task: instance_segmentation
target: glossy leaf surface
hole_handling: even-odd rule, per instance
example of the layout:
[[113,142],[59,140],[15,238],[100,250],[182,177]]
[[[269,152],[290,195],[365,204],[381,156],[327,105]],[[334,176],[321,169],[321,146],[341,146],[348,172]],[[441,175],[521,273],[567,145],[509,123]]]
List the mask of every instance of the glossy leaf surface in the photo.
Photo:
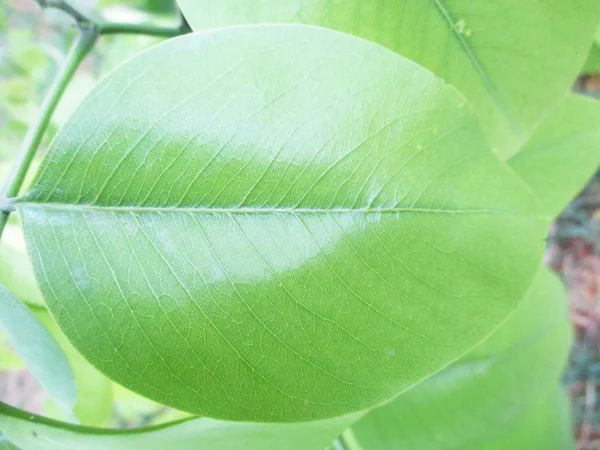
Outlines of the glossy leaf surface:
[[[571,330],[566,311],[566,301],[560,281],[544,267],[538,274],[523,301],[508,321],[482,345],[448,368],[402,395],[386,406],[373,410],[352,428],[352,435],[363,450],[389,449],[430,450],[507,448],[532,449],[564,449],[570,447],[556,446],[560,442],[570,442],[568,414],[562,412],[553,410],[554,399],[559,389],[559,380],[569,351]],[[556,438],[559,433],[563,438],[552,442],[546,434]],[[564,426],[558,423],[557,416],[562,416]],[[553,435],[550,430],[559,432]]]
[[34,416],[0,403],[0,429],[7,438],[24,450],[129,450],[133,449],[156,450],[172,449],[183,450],[265,450],[269,449],[286,450],[316,450],[323,449],[349,425],[358,418],[354,415],[341,417],[319,422],[288,424],[226,423],[210,419],[199,418],[153,427],[125,431],[121,430],[110,430],[75,426]]
[[540,259],[545,223],[533,194],[486,146],[476,118],[455,90],[412,62],[373,43],[322,28],[288,25],[267,25],[221,30],[172,39],[131,60],[100,84],[56,138],[33,185],[20,204],[29,249],[46,301],[64,332],[92,363],[125,387],[178,409],[225,420],[298,421],[336,416],[370,407],[399,393],[458,358],[492,332],[521,299]]
[[463,93],[479,114],[492,148],[505,158],[515,153],[541,119],[566,94],[584,62],[600,17],[600,2],[593,0],[512,0],[490,1],[460,0],[385,0],[379,1],[335,0],[178,0],[187,19],[195,30],[238,24],[273,22],[298,22],[322,26],[354,34],[379,43],[419,63],[450,83]]
[[25,363],[31,372],[57,404],[68,414],[76,403],[76,389],[72,370],[63,352],[52,337],[29,309],[6,288],[0,284],[0,330],[6,340],[15,352]]
[[548,117],[536,131],[530,140],[508,163],[525,182],[530,185],[543,203],[550,217],[556,217],[579,192],[597,169],[600,163],[600,102],[591,98],[575,95],[571,95]]

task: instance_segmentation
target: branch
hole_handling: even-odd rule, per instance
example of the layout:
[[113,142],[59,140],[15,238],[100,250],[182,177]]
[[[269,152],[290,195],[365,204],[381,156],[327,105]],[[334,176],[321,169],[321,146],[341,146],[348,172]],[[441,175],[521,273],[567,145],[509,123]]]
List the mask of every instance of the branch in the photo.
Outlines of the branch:
[[189,33],[191,30],[183,16],[179,13],[179,24],[176,26],[161,26],[149,24],[120,23],[96,21],[90,18],[78,10],[65,0],[34,0],[43,8],[52,8],[60,10],[71,16],[77,23],[80,28],[91,27],[96,28],[98,35],[123,34],[137,34],[161,37],[174,37],[183,34]]
[[78,24],[91,24],[92,20],[90,19],[71,5],[65,0],[35,0],[42,9],[47,8],[57,9],[62,11],[74,18]]
[[53,82],[41,106],[41,111],[35,122],[28,131],[16,157],[11,171],[0,194],[1,215],[0,220],[0,237],[6,224],[10,212],[14,209],[12,199],[18,195],[30,166],[42,139],[51,117],[60,99],[73,75],[81,62],[92,48],[98,36],[97,30],[92,27],[83,28],[69,50],[64,65]]
[[102,35],[119,34],[137,34],[168,38],[177,36],[188,33],[187,27],[183,23],[177,27],[167,27],[144,24],[120,23],[102,23],[98,25],[99,33]]

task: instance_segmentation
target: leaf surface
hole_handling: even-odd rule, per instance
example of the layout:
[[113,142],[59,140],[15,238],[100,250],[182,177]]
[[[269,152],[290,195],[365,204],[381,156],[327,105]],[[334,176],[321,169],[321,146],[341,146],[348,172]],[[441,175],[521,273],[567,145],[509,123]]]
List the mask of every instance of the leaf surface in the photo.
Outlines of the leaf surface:
[[448,368],[402,395],[387,405],[373,410],[353,427],[350,437],[362,450],[373,450],[399,448],[410,450],[438,450],[461,449],[470,450],[518,448],[537,449],[563,449],[572,447],[568,419],[562,411],[568,411],[560,397],[559,381],[570,347],[571,327],[566,313],[564,291],[559,280],[547,268],[541,268],[523,301],[505,324],[479,347]]
[[159,426],[130,430],[111,430],[71,425],[28,414],[4,404],[0,403],[0,429],[8,438],[23,450],[127,450],[135,449],[156,450],[172,449],[183,450],[263,450],[267,449],[290,450],[314,450],[323,449],[350,424],[357,419],[356,415],[345,416],[318,422],[287,424],[263,424],[238,422],[232,423],[203,418],[196,418]]
[[424,66],[456,87],[471,103],[479,115],[491,146],[504,158],[508,158],[518,150],[539,122],[566,94],[583,64],[600,17],[600,2],[593,0],[513,0],[491,1],[457,0],[385,0],[379,1],[339,0],[177,0],[193,30],[247,23],[288,22],[318,25],[357,35],[383,45]]
[[539,262],[546,223],[530,190],[487,148],[477,120],[456,91],[413,62],[370,42],[322,28],[292,25],[265,25],[213,31],[170,40],[129,61],[98,86],[56,138],[32,186],[20,204],[29,251],[47,304],[66,335],[94,365],[125,387],[180,410],[227,420],[264,421],[301,421],[337,416],[371,407],[412,386],[461,356],[493,331],[521,299]]
[[578,95],[568,96],[536,131],[530,140],[508,163],[525,182],[531,186],[544,205],[551,218],[557,216],[578,193],[600,165],[600,102],[591,98]]
[[0,330],[7,341],[15,352],[25,363],[31,372],[57,404],[68,414],[76,403],[76,389],[72,370],[63,352],[52,337],[31,311],[6,288],[0,284]]

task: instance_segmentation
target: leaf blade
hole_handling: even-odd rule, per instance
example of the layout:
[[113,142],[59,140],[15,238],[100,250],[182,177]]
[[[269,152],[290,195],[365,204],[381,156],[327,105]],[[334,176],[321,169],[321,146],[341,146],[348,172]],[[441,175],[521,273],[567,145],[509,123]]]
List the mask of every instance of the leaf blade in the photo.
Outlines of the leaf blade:
[[[301,421],[341,415],[369,407],[415,384],[468,350],[493,330],[516,305],[536,269],[546,220],[537,216],[538,205],[519,180],[486,147],[476,119],[456,92],[425,70],[378,45],[316,27],[277,25],[219,31],[173,39],[127,63],[97,88],[56,138],[31,189],[19,204],[36,273],[49,306],[64,332],[91,362],[125,387],[182,410],[228,420]],[[133,106],[152,92],[143,114]],[[489,251],[503,264],[489,262]]]

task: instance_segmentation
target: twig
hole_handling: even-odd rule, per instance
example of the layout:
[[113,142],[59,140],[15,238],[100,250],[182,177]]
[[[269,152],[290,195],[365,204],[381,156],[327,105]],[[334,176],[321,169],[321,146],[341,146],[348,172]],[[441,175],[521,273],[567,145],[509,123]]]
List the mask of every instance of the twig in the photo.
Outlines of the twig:
[[35,0],[41,8],[49,8],[61,10],[72,17],[76,20],[78,24],[84,24],[92,23],[91,19],[90,19],[71,5],[71,4],[64,0]]
[[161,37],[173,37],[190,32],[191,30],[183,17],[179,12],[179,24],[175,26],[162,26],[150,24],[122,23],[97,21],[90,18],[74,7],[70,3],[65,0],[34,0],[43,8],[52,8],[60,10],[71,16],[77,23],[80,28],[91,27],[95,28],[99,35],[122,34],[137,34]]
[[69,50],[64,65],[52,84],[42,104],[40,113],[35,122],[28,131],[16,157],[11,171],[0,194],[0,203],[3,207],[0,218],[0,237],[3,231],[12,208],[12,198],[18,195],[28,171],[48,125],[51,117],[58,103],[68,84],[80,63],[92,48],[98,36],[97,30],[92,27],[83,28]]
[[54,111],[67,86],[80,63],[93,47],[99,35],[118,34],[138,34],[162,37],[172,37],[187,33],[191,30],[183,15],[179,11],[179,24],[174,27],[159,26],[150,24],[116,23],[95,21],[78,10],[65,0],[35,0],[40,7],[58,9],[68,14],[77,22],[80,32],[76,40],[71,47],[67,56],[65,64],[50,88],[42,104],[40,114],[28,132],[17,155],[11,171],[0,194],[0,237],[1,237],[9,216],[14,210],[14,198],[18,195],[30,166]]

